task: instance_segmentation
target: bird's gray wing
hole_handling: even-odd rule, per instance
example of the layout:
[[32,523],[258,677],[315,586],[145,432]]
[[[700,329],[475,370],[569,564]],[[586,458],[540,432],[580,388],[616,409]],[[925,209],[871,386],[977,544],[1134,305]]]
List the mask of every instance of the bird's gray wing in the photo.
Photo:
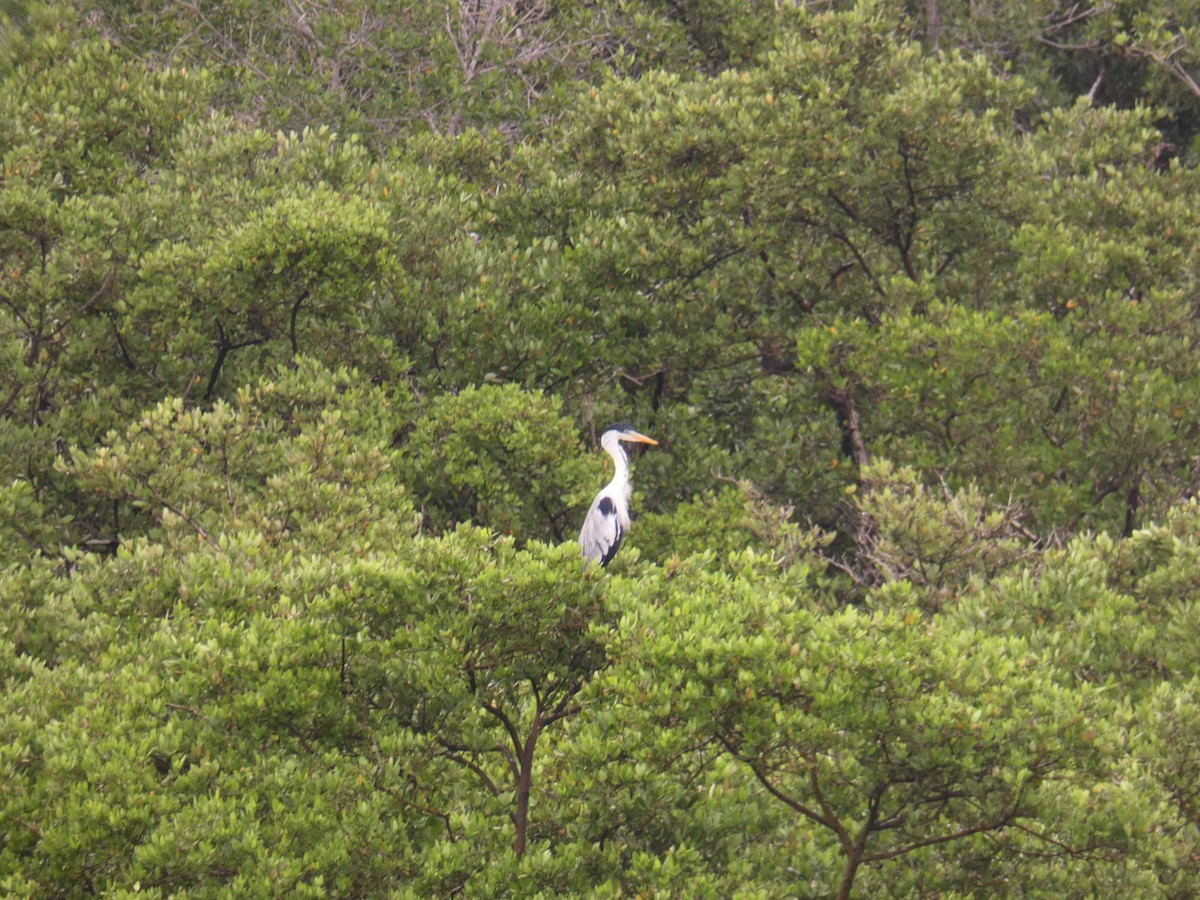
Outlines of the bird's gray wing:
[[624,532],[619,523],[616,505],[612,498],[602,493],[594,502],[588,513],[580,533],[579,541],[584,557],[600,562],[605,567],[615,555],[621,543]]

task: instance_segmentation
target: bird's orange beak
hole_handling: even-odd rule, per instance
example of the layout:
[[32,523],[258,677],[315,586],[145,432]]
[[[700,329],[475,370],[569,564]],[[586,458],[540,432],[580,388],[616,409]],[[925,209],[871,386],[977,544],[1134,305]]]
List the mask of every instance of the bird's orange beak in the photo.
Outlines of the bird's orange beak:
[[659,445],[657,441],[639,433],[634,432],[621,435],[620,439],[624,441],[643,443],[656,446]]

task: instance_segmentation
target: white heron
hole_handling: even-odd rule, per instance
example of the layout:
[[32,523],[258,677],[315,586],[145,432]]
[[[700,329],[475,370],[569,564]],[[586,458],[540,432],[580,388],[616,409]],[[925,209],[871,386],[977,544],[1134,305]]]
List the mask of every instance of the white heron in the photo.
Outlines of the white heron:
[[629,475],[629,454],[623,443],[642,443],[656,446],[658,442],[636,431],[626,423],[619,423],[606,430],[601,437],[600,445],[613,458],[616,469],[614,477],[599,493],[593,502],[582,527],[579,538],[583,556],[606,566],[614,557],[631,522],[630,511],[631,485]]

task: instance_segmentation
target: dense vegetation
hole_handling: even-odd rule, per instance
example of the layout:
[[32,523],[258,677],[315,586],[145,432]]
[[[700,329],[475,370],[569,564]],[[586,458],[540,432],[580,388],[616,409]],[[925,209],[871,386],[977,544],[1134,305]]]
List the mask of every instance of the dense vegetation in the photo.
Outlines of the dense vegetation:
[[[148,2],[0,4],[0,891],[7,896],[647,896],[1200,895],[1200,287],[1200,6],[1198,2],[745,2],[741,0]],[[624,418],[662,442],[635,461],[639,521],[611,567],[583,567],[573,535],[604,474],[595,434]]]

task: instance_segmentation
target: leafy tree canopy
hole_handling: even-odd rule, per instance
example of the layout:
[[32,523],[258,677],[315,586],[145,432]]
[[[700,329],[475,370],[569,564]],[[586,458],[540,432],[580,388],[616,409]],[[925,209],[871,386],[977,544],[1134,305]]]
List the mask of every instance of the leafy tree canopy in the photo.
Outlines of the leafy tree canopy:
[[[734,3],[729,0],[433,3],[0,3],[0,783],[0,890],[7,896],[650,896],[1012,895],[1189,896],[1200,893],[1196,641],[1200,593],[1197,101],[1196,9],[1176,3]],[[585,566],[573,535],[607,471],[595,435],[625,419],[660,442],[633,460],[637,521],[611,567]]]

